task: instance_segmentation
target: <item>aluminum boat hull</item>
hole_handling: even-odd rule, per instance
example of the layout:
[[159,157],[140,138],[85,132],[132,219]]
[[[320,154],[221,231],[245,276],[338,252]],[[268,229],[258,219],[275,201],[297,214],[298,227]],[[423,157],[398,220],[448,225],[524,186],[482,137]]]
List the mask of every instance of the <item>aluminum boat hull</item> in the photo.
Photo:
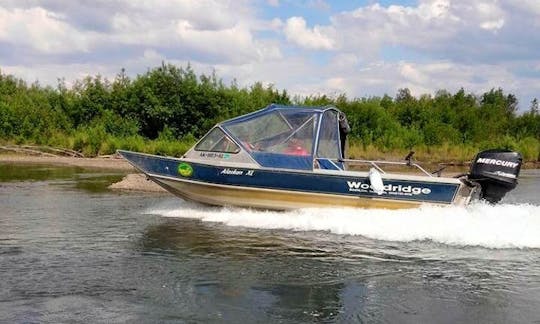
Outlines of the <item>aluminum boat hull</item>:
[[320,170],[316,171],[289,170],[264,168],[253,165],[220,162],[215,164],[211,164],[191,159],[183,159],[157,156],[126,151],[118,151],[122,156],[151,180],[155,182],[173,194],[184,199],[210,205],[223,206],[232,206],[280,210],[316,207],[345,207],[394,209],[415,208],[423,204],[444,205],[464,205],[468,203],[472,194],[471,190],[457,179],[385,174],[382,181],[386,184],[384,194],[378,195],[369,188],[368,174],[364,172]]

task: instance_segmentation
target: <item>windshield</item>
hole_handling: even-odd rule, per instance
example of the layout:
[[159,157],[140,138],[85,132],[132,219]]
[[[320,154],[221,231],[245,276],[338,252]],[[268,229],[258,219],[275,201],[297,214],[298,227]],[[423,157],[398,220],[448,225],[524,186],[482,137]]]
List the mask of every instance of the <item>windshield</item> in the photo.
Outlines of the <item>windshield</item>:
[[217,127],[215,127],[195,146],[195,150],[200,151],[208,151],[228,153],[237,153],[241,150],[235,143],[230,140],[222,130]]
[[255,151],[263,151],[267,152],[300,155],[312,155],[313,140],[317,127],[317,119],[315,113],[307,111],[282,111],[276,110],[271,113],[259,116],[251,119],[227,126],[226,129],[234,136],[239,139],[248,150]]
[[339,136],[338,123],[338,115],[336,111],[330,110],[324,113],[321,124],[319,138],[319,142],[317,152],[317,157],[336,159],[340,158]]

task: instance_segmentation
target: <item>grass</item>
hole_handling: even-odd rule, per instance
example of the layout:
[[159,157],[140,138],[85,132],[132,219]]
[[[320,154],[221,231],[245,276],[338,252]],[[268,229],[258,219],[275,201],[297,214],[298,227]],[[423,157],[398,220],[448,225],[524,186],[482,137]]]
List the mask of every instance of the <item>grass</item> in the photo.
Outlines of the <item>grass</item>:
[[536,162],[540,161],[540,142],[537,138],[528,137],[518,140],[508,137],[503,137],[499,142],[484,142],[477,144],[455,144],[443,143],[442,145],[430,146],[424,144],[420,144],[411,149],[400,148],[394,149],[390,149],[370,144],[364,145],[360,142],[354,140],[350,142],[346,155],[351,158],[361,159],[394,160],[401,160],[411,151],[415,152],[414,158],[419,161],[425,163],[444,163],[460,165],[472,160],[478,152],[488,149],[506,149],[518,152],[522,154],[524,162]]
[[[140,136],[118,137],[102,132],[88,132],[80,131],[69,135],[58,133],[52,134],[48,138],[37,141],[30,141],[19,138],[9,141],[0,139],[0,144],[6,145],[13,144],[29,144],[46,145],[54,147],[71,149],[80,152],[86,157],[93,157],[113,154],[119,149],[135,151],[151,154],[174,156],[179,157],[195,144],[196,140],[190,136],[180,140],[163,136],[153,140],[149,140]],[[525,162],[538,162],[540,158],[540,141],[534,138],[528,137],[520,140],[516,140],[512,138],[504,138],[501,143],[488,143],[452,145],[447,143],[436,146],[429,146],[422,144],[415,146],[412,150],[415,151],[414,159],[423,163],[444,163],[462,165],[472,160],[479,151],[490,148],[504,148],[520,152],[523,156]],[[357,159],[390,160],[402,160],[411,150],[404,148],[390,149],[372,144],[365,145],[357,140],[351,140],[345,153],[348,158]]]
[[426,163],[438,163],[463,164],[473,159],[476,154],[480,151],[477,147],[464,145],[460,146],[453,146],[446,144],[439,146],[433,146],[419,145],[411,150],[405,149],[382,149],[372,145],[365,145],[367,146],[351,144],[347,150],[347,154],[350,158],[357,159],[388,160],[402,160],[411,151],[415,151],[414,158],[415,160]]

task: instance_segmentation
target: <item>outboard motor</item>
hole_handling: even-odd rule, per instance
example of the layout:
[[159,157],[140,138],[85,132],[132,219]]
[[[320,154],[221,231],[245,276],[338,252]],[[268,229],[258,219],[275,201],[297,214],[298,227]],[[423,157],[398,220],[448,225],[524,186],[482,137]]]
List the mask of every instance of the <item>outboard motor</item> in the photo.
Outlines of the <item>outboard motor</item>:
[[522,163],[522,157],[519,153],[506,150],[491,149],[478,153],[471,165],[468,179],[479,184],[481,188],[480,198],[492,203],[496,203],[500,201],[507,192],[515,188]]

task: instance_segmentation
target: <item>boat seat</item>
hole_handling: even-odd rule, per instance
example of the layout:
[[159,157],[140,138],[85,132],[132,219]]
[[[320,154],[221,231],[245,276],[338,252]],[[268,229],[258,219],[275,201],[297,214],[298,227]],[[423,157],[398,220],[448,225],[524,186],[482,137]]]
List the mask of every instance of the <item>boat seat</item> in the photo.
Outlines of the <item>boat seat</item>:
[[320,169],[331,170],[340,170],[340,171],[344,170],[344,167],[342,162],[334,162],[331,160],[329,159],[319,158],[317,159],[319,166]]
[[312,157],[311,155],[292,155],[275,153],[261,152],[252,152],[252,156],[261,166],[265,167],[278,168],[293,169],[308,170],[312,170],[313,166]]

